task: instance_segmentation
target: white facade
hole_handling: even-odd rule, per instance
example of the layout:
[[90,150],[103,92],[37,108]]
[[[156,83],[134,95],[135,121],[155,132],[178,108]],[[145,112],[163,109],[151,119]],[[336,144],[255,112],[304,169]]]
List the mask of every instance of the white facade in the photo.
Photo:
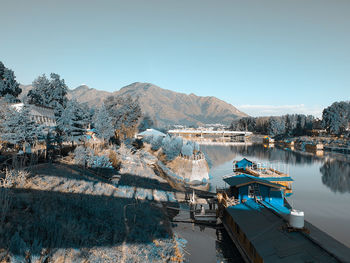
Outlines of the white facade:
[[[53,109],[48,107],[30,104],[26,105],[28,106],[30,110],[30,114],[32,118],[37,124],[46,126],[47,127],[52,127],[56,126],[56,122],[55,118],[54,111]],[[22,109],[24,105],[23,103],[17,103],[10,105],[17,111],[23,110]]]

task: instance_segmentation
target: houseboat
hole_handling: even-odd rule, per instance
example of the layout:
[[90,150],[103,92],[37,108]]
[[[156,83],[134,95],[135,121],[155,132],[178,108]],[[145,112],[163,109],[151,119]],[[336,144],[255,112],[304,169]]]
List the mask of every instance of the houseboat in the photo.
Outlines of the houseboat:
[[304,220],[304,213],[301,211],[293,210],[285,199],[285,186],[278,184],[246,174],[242,174],[223,178],[223,181],[230,187],[217,193],[218,205],[218,214],[225,228],[246,262],[255,262],[259,263],[266,262],[349,262],[350,258],[350,249],[334,239]]
[[282,185],[286,187],[285,192],[288,196],[292,194],[292,184],[293,180],[289,175],[272,168],[262,164],[254,162],[245,158],[241,159],[243,160],[233,162],[233,170],[235,174],[239,174],[243,173],[247,174],[264,179],[273,183],[276,183]]

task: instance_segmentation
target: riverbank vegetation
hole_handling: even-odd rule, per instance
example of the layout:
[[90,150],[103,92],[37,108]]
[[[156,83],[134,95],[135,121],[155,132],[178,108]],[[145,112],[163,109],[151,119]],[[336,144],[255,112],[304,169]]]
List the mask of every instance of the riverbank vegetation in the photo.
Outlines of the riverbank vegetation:
[[323,110],[322,119],[317,119],[310,115],[296,114],[290,114],[281,116],[259,117],[245,117],[231,123],[230,130],[236,130],[249,131],[261,134],[267,134],[271,136],[290,137],[295,136],[312,135],[314,129],[319,131],[324,129],[324,134],[348,137],[350,136],[350,101],[342,101],[340,102],[335,102],[331,105]]

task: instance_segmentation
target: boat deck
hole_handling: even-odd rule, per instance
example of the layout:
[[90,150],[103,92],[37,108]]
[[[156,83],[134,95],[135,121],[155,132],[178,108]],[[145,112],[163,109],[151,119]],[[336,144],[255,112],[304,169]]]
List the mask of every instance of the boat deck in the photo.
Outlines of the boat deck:
[[263,258],[264,262],[343,262],[349,262],[350,258],[350,249],[345,246],[315,227],[305,221],[305,227],[310,230],[310,235],[303,232],[289,232],[284,229],[286,222],[278,213],[284,211],[276,211],[252,200],[248,200],[247,202],[228,207],[226,210],[253,246],[258,254]]

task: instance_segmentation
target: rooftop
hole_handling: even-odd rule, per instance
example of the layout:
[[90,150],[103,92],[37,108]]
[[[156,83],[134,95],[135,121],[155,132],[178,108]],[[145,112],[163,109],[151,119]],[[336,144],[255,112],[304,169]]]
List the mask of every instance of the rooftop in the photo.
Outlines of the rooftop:
[[147,130],[142,132],[136,135],[139,136],[144,136],[142,137],[149,136],[160,136],[164,137],[167,135],[157,130],[153,129],[147,129]]
[[[288,232],[281,229],[286,223],[283,218],[261,204],[249,199],[247,202],[226,208],[228,212],[253,245],[258,253],[264,260],[264,262],[338,262],[337,259],[324,249],[322,247],[327,247],[336,248],[331,252],[339,256],[340,260],[347,259],[350,255],[349,249],[323,232],[311,225],[305,225],[311,230],[310,237],[301,232]],[[322,235],[321,239],[317,238]],[[340,252],[340,256],[336,253]],[[317,245],[321,243],[321,246]]]
[[260,179],[257,177],[245,174],[238,174],[240,175],[236,175],[229,177],[227,177],[223,179],[225,182],[231,186],[235,186],[238,187],[249,184],[254,183],[255,183],[266,185],[275,188],[285,188],[285,186],[279,184],[273,183],[270,182],[265,179]]

